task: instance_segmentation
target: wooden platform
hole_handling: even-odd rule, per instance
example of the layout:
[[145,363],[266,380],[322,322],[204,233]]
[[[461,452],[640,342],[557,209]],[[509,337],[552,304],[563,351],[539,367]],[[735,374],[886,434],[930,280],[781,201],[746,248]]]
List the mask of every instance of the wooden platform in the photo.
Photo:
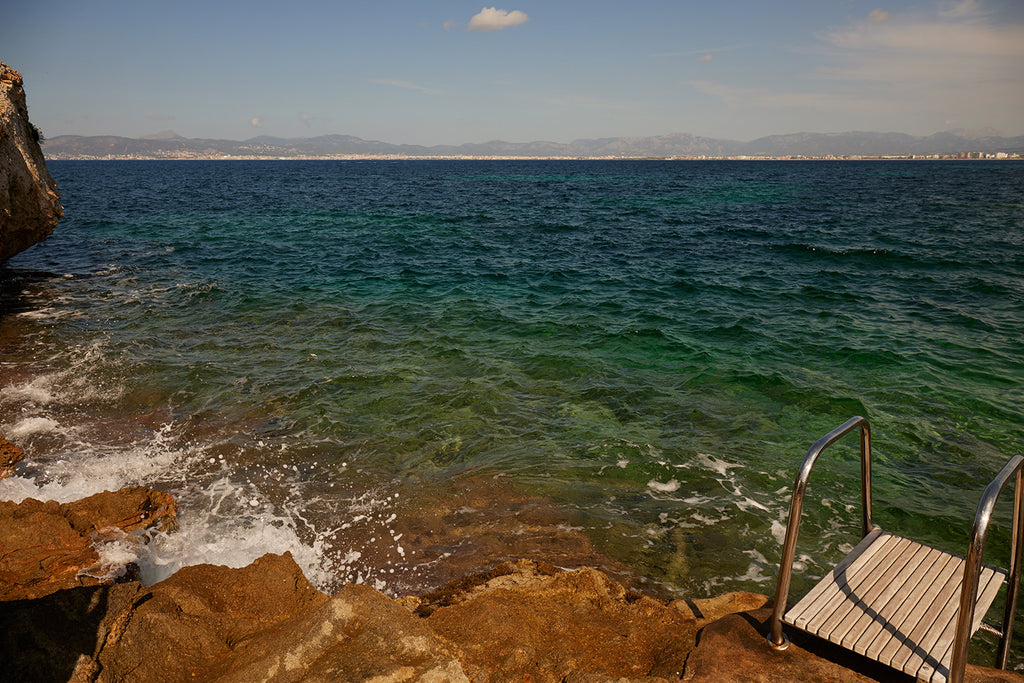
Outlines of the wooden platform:
[[[944,683],[948,676],[965,559],[875,528],[839,565],[782,617],[784,622],[923,680]],[[1006,572],[985,566],[981,571],[972,635],[976,631],[1006,577]]]

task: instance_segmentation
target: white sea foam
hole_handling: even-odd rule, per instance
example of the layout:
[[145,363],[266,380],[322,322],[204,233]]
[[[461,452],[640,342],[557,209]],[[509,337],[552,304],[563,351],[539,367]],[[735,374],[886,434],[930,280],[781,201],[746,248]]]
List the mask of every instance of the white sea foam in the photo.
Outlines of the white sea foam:
[[110,527],[94,533],[92,546],[98,555],[98,559],[93,565],[79,570],[78,575],[91,577],[106,581],[113,580],[122,576],[126,573],[129,565],[137,561],[139,556],[140,545],[144,542],[140,535],[130,535],[117,527]]
[[287,517],[268,514],[241,519],[228,517],[220,518],[208,511],[184,510],[179,519],[179,529],[171,534],[158,533],[142,550],[138,559],[141,581],[150,584],[165,579],[182,567],[205,563],[233,567],[244,567],[265,554],[290,552],[309,580],[315,584],[326,583],[317,543],[303,544],[299,539],[293,522]]
[[662,493],[670,493],[679,490],[680,486],[680,482],[675,479],[671,479],[668,481],[663,483],[652,479],[647,484],[648,488],[654,491]]
[[60,425],[54,420],[47,417],[42,417],[37,416],[24,419],[3,429],[10,439],[21,439],[34,434],[54,432],[60,431]]
[[51,402],[54,398],[50,385],[51,381],[51,375],[41,375],[25,383],[7,386],[0,393],[0,404],[7,403],[24,403],[40,405],[45,405]]
[[[68,502],[104,491],[115,490],[129,486],[150,484],[173,470],[174,466],[191,457],[189,453],[173,448],[170,444],[173,428],[166,424],[149,443],[130,447],[111,447],[103,448],[83,443],[73,443],[66,454],[45,463],[43,471],[33,476],[13,476],[0,481],[0,500],[19,502],[27,498]],[[43,430],[53,431],[59,427],[51,419],[39,417],[21,421],[7,432],[14,437],[20,437]],[[31,422],[23,429],[17,428],[25,422]]]

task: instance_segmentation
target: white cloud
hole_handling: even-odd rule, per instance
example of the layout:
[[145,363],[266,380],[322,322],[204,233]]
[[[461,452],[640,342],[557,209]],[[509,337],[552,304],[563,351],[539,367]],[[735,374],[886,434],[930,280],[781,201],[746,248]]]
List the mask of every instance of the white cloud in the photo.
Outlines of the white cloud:
[[527,14],[518,10],[509,11],[492,7],[483,7],[480,12],[471,18],[467,28],[472,31],[494,31],[517,26],[526,22],[529,18]]
[[977,17],[982,16],[988,13],[977,0],[961,0],[950,4],[948,4],[938,12],[941,17],[953,19]]
[[893,96],[903,98],[914,97],[923,103],[953,97],[961,101],[966,97],[976,98],[975,107],[1007,102],[1008,93],[1024,94],[1024,24],[992,21],[974,0],[967,0],[946,11],[930,16],[912,14],[890,15],[884,23],[868,20],[828,31],[819,36],[826,46],[824,56],[831,63],[819,67],[815,73],[820,78],[842,82],[871,84],[888,88]]
[[250,119],[250,124],[252,127],[259,128],[263,127],[263,118],[258,116]]
[[946,120],[956,120],[972,127],[992,126],[1020,134],[1022,122],[1019,112],[1024,110],[1024,23],[995,16],[976,0],[964,0],[941,11],[919,12],[874,11],[859,20],[821,32],[813,54],[816,67],[781,85],[700,80],[687,81],[686,85],[718,99],[728,107],[747,112],[791,112],[807,121],[837,122],[837,126],[885,126],[906,131],[933,132]]
[[437,94],[439,91],[422,86],[405,80],[383,79],[372,78],[367,80],[373,83],[426,93],[427,94]]

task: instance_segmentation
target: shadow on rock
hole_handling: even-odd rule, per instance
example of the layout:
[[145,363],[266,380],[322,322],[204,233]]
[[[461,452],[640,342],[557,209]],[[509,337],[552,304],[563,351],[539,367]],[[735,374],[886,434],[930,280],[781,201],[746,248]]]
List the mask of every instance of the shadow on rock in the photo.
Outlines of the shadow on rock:
[[128,605],[138,602],[140,586],[126,584],[115,586],[92,586],[65,590],[34,600],[19,600],[0,603],[0,661],[4,662],[5,675],[14,677],[7,680],[31,682],[59,682],[92,680],[96,673],[95,656],[113,635],[118,625],[106,620],[111,601]]

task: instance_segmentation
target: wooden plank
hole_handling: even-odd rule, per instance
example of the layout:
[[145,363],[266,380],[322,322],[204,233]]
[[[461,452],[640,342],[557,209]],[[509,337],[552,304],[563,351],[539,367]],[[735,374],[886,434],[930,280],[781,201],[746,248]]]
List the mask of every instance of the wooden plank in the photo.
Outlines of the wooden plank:
[[809,625],[817,621],[815,632],[835,643],[837,630],[840,638],[863,611],[866,597],[879,589],[881,581],[890,580],[902,569],[908,559],[907,552],[912,546],[912,541],[900,537],[886,556],[875,555],[877,562],[867,563],[854,572],[846,572],[847,587],[837,582],[840,593],[836,598],[838,605],[827,618],[820,620],[810,620]]
[[902,539],[889,533],[880,536],[872,543],[852,562],[842,568],[838,567],[823,578],[819,584],[824,589],[819,591],[814,600],[805,605],[799,615],[794,615],[792,625],[816,634],[817,627],[842,605],[846,598],[845,590],[855,590],[859,583],[870,578],[869,573],[861,571],[866,567],[873,566],[888,557],[896,550]]
[[[903,670],[923,680],[945,683],[949,674],[952,654],[952,649],[959,613],[959,591],[957,591],[956,607],[943,616],[947,623],[934,644],[928,649],[929,657],[912,657]],[[973,635],[980,626],[981,622],[996,596],[1005,579],[1006,573],[989,567],[983,567],[980,574],[978,590],[975,601],[975,609],[969,636]]]
[[892,535],[876,527],[868,535],[864,537],[850,553],[840,561],[832,571],[824,577],[793,607],[784,615],[783,622],[802,628],[801,626],[797,626],[801,617],[815,604],[824,592],[828,590],[830,584],[828,580],[829,576],[835,576],[847,569],[851,564],[867,562],[874,553],[878,552]]
[[[873,659],[888,664],[902,643],[924,615],[929,604],[918,596],[911,594],[903,602],[888,626],[878,633],[874,640],[867,644],[863,654]],[[954,571],[950,566],[954,558],[943,552],[942,558],[926,573],[933,579],[925,585],[938,588],[947,581]]]
[[853,650],[857,642],[870,630],[877,625],[879,630],[889,623],[896,614],[904,598],[909,594],[908,583],[919,581],[921,574],[926,572],[940,555],[940,551],[915,543],[906,559],[896,575],[887,577],[876,585],[876,589],[864,596],[864,604],[859,607],[860,616],[851,622],[845,633],[836,633],[833,641],[845,648]]
[[924,609],[912,630],[902,632],[902,637],[893,641],[882,653],[879,660],[899,670],[903,670],[908,660],[918,652],[927,652],[928,647],[934,642],[930,636],[942,611],[958,600],[963,561],[961,558],[953,558],[939,578],[942,583],[937,583],[918,598]]
[[[884,619],[875,620],[865,629],[851,648],[856,652],[874,659],[892,637],[898,633],[898,625],[902,626],[914,607],[918,605],[918,601],[911,591],[903,590],[894,595],[884,608]],[[932,585],[950,559],[951,555],[932,548],[925,560],[927,566],[917,579],[922,585]]]
[[[944,603],[933,624],[917,643],[911,655],[900,668],[913,676],[925,666],[931,671],[942,666],[948,673],[949,661],[941,662],[940,656],[943,651],[948,650],[954,635],[958,614],[964,561],[958,557],[959,563],[954,594]],[[993,579],[993,573],[990,569],[979,580],[979,595],[985,595]],[[978,595],[975,595],[975,604],[978,605]],[[988,604],[982,609],[987,612]],[[971,635],[975,631],[972,624]],[[981,622],[975,617],[975,622]],[[977,606],[974,614],[978,613]]]
[[[811,590],[784,618],[785,622],[921,679],[945,683],[948,676],[964,566],[964,558],[876,529]],[[977,630],[1006,578],[1004,571],[985,566],[981,570],[971,635]]]

